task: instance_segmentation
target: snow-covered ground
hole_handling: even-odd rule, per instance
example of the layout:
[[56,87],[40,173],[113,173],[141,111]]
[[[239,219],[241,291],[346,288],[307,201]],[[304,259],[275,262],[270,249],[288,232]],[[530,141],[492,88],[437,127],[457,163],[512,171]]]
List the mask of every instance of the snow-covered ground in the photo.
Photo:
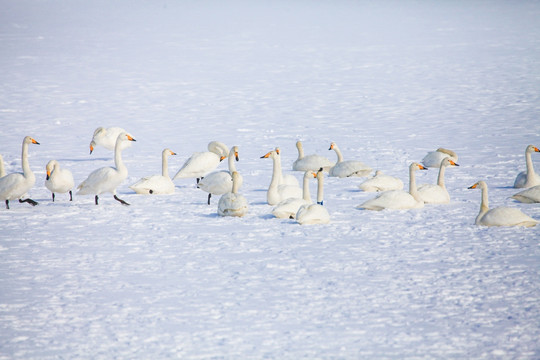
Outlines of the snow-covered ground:
[[[516,207],[540,221],[540,207],[512,201],[514,176],[525,168],[524,151],[528,144],[540,145],[540,3],[536,1],[227,1],[121,1],[0,0],[0,149],[8,172],[20,171],[20,147],[24,135],[32,135],[41,145],[30,145],[30,164],[38,180],[30,193],[40,206],[12,203],[11,210],[0,209],[0,359],[70,358],[295,359],[303,358],[540,359],[540,228],[489,228],[473,225],[480,206],[480,191],[466,188],[482,178],[490,185],[490,205]],[[259,157],[280,145],[284,168],[301,180],[301,174],[289,171],[300,139],[306,151],[336,159],[328,145],[335,140],[347,159],[356,159],[408,182],[408,165],[440,146],[457,151],[461,167],[448,169],[446,180],[452,203],[415,210],[371,212],[354,208],[375,195],[358,190],[359,178],[325,178],[325,204],[332,218],[329,225],[301,226],[292,221],[273,218],[265,201],[271,174],[271,160]],[[168,161],[173,175],[193,152],[204,151],[212,139],[240,147],[239,171],[245,179],[241,191],[251,206],[245,218],[218,218],[216,196],[210,206],[192,179],[176,180],[176,194],[168,196],[138,196],[127,187],[144,176],[161,172],[161,152],[166,146],[179,154]],[[44,184],[46,163],[53,158],[72,171],[77,185],[94,169],[113,164],[112,153],[99,147],[89,156],[89,142],[97,126],[124,126],[138,141],[122,153],[130,174],[117,191],[132,206],[124,207],[106,194],[96,207],[91,196],[58,195],[54,204]],[[418,183],[435,182],[438,171],[432,169],[417,175]],[[534,166],[540,171],[540,154],[533,154]]]

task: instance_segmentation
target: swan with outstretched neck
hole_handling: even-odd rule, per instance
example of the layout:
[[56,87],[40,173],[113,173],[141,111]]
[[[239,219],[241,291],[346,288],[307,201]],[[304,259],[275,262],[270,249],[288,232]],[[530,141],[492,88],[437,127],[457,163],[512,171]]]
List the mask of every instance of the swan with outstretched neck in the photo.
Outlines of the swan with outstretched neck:
[[6,209],[9,209],[9,201],[18,199],[20,203],[26,202],[33,206],[37,205],[38,203],[30,198],[22,199],[23,196],[34,186],[36,179],[30,167],[28,159],[28,144],[40,144],[36,140],[29,136],[27,136],[23,139],[22,146],[22,154],[21,156],[23,173],[11,173],[0,178],[0,200],[4,200],[6,205]]
[[274,149],[261,157],[262,158],[271,158],[273,161],[273,169],[271,181],[267,193],[267,203],[270,205],[276,205],[281,201],[290,198],[303,198],[302,189],[297,186],[285,185],[280,185],[281,177],[282,176],[280,163],[279,162],[279,156]]
[[468,188],[470,189],[474,189],[478,188],[482,190],[480,210],[475,220],[475,225],[492,226],[517,226],[532,227],[538,224],[538,221],[530,217],[517,208],[503,207],[498,207],[491,209],[489,208],[488,191],[487,184],[483,181],[479,181]]
[[162,171],[161,175],[157,174],[141,178],[141,179],[129,187],[133,190],[138,194],[173,194],[175,190],[175,186],[171,179],[169,175],[168,166],[168,157],[172,155],[176,155],[176,153],[171,150],[167,148],[162,151]]
[[435,204],[444,204],[450,202],[450,196],[446,188],[445,183],[445,171],[448,166],[459,166],[458,164],[448,157],[445,157],[441,162],[439,169],[437,184],[423,184],[418,187],[418,192],[420,196],[424,203]]
[[526,188],[538,185],[540,185],[540,175],[535,173],[531,155],[534,152],[540,152],[540,149],[532,145],[528,145],[525,151],[526,167],[526,171],[520,172],[517,176],[514,183],[514,188]]

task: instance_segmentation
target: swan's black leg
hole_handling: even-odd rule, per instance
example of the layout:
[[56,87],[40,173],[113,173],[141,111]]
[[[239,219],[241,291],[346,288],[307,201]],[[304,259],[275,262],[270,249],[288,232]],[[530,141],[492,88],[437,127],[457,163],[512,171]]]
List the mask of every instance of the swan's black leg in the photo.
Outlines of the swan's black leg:
[[52,193],[52,200],[54,203],[55,199],[55,195],[56,194]]
[[70,189],[69,193],[70,197],[70,201],[72,201],[72,192]]
[[5,200],[6,208],[6,209],[10,209],[9,204],[9,200]]
[[114,199],[120,202],[121,204],[126,205],[130,205],[130,204],[119,198],[115,195],[114,194]]
[[210,205],[210,201],[211,197],[212,194],[210,192],[208,195],[208,205]]
[[199,182],[201,178],[196,178],[196,184],[198,185]]
[[95,205],[98,205],[98,195],[96,195],[95,198]]
[[29,198],[26,199],[22,200],[23,199],[19,199],[20,204],[21,203],[26,202],[33,206],[35,206],[39,204],[35,201]]

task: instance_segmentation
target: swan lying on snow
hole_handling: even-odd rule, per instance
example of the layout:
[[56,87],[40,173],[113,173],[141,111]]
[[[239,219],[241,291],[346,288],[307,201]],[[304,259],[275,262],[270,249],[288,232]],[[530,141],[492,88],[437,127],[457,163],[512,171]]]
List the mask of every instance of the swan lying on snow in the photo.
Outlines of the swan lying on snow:
[[228,157],[229,151],[228,147],[222,143],[217,141],[213,141],[208,144],[208,152],[199,152],[193,153],[191,157],[187,159],[185,163],[172,179],[175,180],[179,178],[196,178],[197,184],[202,177],[203,177],[218,166],[221,161]]
[[439,169],[437,184],[424,184],[418,187],[418,192],[420,196],[424,203],[439,204],[450,203],[450,196],[446,188],[444,179],[445,171],[446,167],[451,166],[460,166],[448,157],[445,157],[441,162]]
[[279,185],[281,178],[281,167],[279,161],[279,156],[274,149],[261,157],[262,158],[271,158],[273,161],[273,170],[272,177],[267,193],[267,203],[270,205],[276,205],[281,201],[290,198],[303,198],[302,189],[297,186],[285,185]]
[[115,152],[115,167],[104,167],[94,170],[78,187],[77,195],[87,195],[91,194],[95,195],[95,204],[98,205],[98,195],[105,193],[112,193],[115,200],[119,201],[122,205],[130,205],[126,202],[116,196],[116,189],[127,177],[128,171],[122,160],[121,154],[123,147],[123,142],[136,140],[132,136],[124,132],[119,135],[116,141]]
[[377,170],[374,177],[368,179],[359,185],[360,189],[366,192],[379,192],[393,190],[399,190],[403,189],[404,185],[402,181],[399,178],[383,174],[382,170]]
[[9,201],[17,199],[21,202],[26,202],[34,206],[38,204],[37,202],[29,198],[23,200],[22,197],[32,188],[35,183],[35,177],[29,165],[28,156],[28,144],[40,144],[36,140],[29,136],[27,136],[23,139],[22,146],[22,165],[23,173],[13,173],[0,177],[0,200],[5,200],[6,208],[9,209]]
[[175,186],[171,179],[169,175],[168,168],[168,156],[173,155],[178,155],[170,149],[164,149],[162,152],[162,175],[157,175],[159,174],[149,176],[142,178],[138,181],[129,187],[133,190],[138,194],[173,194],[175,190]]
[[417,163],[412,163],[409,167],[409,175],[410,179],[409,188],[409,192],[401,190],[393,190],[384,192],[376,197],[365,202],[356,208],[379,211],[385,209],[403,209],[420,208],[424,206],[424,203],[417,190],[416,184],[415,171],[418,170],[427,170],[427,168]]
[[523,203],[540,203],[540,185],[537,185],[524,190],[512,196],[512,198],[519,201]]
[[[207,203],[210,205],[210,201],[212,194],[217,195],[221,195],[232,191],[233,182],[232,179],[232,173],[236,171],[235,161],[239,161],[239,150],[238,146],[233,146],[228,157],[228,164],[229,170],[216,171],[207,175],[199,181],[197,187],[208,193]],[[243,177],[238,172],[238,189],[243,185]]]
[[70,197],[70,201],[72,201],[72,190],[74,187],[74,181],[72,173],[69,170],[61,168],[57,160],[52,160],[47,163],[46,168],[46,178],[45,185],[47,189],[51,191],[52,195],[52,201],[55,202],[55,193],[65,193],[69,192]]
[[239,173],[235,171],[231,173],[233,185],[231,192],[226,193],[219,198],[218,207],[218,214],[221,216],[232,216],[241,217],[245,215],[248,211],[248,204],[246,199],[242,194],[238,194],[239,182]]
[[323,170],[328,172],[330,168],[334,165],[330,160],[322,156],[316,155],[309,155],[305,156],[303,148],[301,141],[297,141],[296,145],[298,152],[298,158],[294,161],[292,169],[296,171],[303,171],[301,172],[310,171],[318,171],[321,167]]
[[447,157],[448,157],[455,162],[457,162],[458,158],[457,154],[453,151],[448,149],[442,148],[438,148],[436,151],[428,152],[428,154],[423,158],[421,162],[425,167],[432,168],[439,168],[442,160]]
[[480,188],[482,191],[481,204],[479,213],[475,220],[475,225],[492,226],[517,226],[532,227],[539,223],[538,222],[525,214],[519,209],[506,207],[500,207],[489,209],[488,194],[488,189],[487,185],[484,181],[480,181],[469,187],[471,189]]
[[296,219],[298,223],[302,225],[321,224],[326,224],[330,222],[330,216],[327,210],[323,205],[323,186],[324,180],[323,169],[321,168],[317,173],[316,177],[318,182],[317,193],[317,203],[315,204],[304,205],[300,207],[296,215]]
[[528,145],[525,152],[526,164],[526,171],[520,172],[517,176],[514,183],[514,188],[526,188],[538,185],[540,185],[540,175],[536,174],[534,170],[531,154],[534,152],[540,152],[538,148],[532,145]]
[[329,150],[334,150],[338,158],[336,164],[329,169],[329,176],[342,178],[345,177],[362,177],[367,176],[371,173],[372,169],[363,163],[359,161],[350,160],[344,161],[343,156],[339,148],[336,143],[332,142],[330,146]]
[[[93,137],[90,143],[90,155],[96,146],[102,146],[111,151],[115,149],[116,141],[119,135],[126,132],[124,129],[117,127],[103,128],[105,127],[98,127],[94,132]],[[125,142],[121,145],[123,149],[128,147],[132,144],[129,142]]]
[[289,198],[282,201],[277,204],[272,211],[273,215],[278,218],[287,218],[294,219],[300,207],[304,205],[308,205],[312,203],[309,188],[309,178],[316,177],[317,174],[311,171],[305,171],[303,179],[303,198]]

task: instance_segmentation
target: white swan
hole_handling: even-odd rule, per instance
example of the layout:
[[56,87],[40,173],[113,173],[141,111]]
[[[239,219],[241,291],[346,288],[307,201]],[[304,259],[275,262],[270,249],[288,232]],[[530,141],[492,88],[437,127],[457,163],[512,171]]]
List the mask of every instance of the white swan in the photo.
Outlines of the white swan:
[[0,177],[0,200],[5,200],[6,208],[9,209],[9,201],[17,199],[21,202],[27,202],[33,206],[37,205],[37,202],[29,198],[22,200],[21,198],[35,185],[35,177],[29,165],[28,156],[28,144],[39,144],[36,140],[29,136],[27,136],[23,139],[22,146],[22,165],[23,173],[13,173]]
[[526,188],[538,185],[540,185],[540,175],[535,173],[531,156],[532,152],[540,152],[538,148],[532,145],[528,145],[525,152],[526,164],[526,171],[520,172],[517,176],[514,183],[514,188]]
[[[106,128],[102,127],[98,127],[94,132],[93,137],[90,143],[90,155],[96,146],[102,146],[111,151],[115,149],[116,141],[120,134],[126,132],[125,130],[119,127],[112,127]],[[124,142],[122,145],[122,150],[132,145],[130,142]]]
[[459,161],[458,160],[458,155],[453,151],[448,149],[442,148],[438,148],[436,151],[428,152],[426,156],[422,159],[421,163],[426,167],[431,168],[439,168],[442,160],[446,157],[451,157],[449,158],[455,162]]
[[272,150],[260,158],[271,158],[273,161],[273,170],[272,177],[267,193],[267,203],[270,205],[276,205],[281,201],[288,198],[302,198],[302,189],[296,186],[286,185],[279,185],[281,178],[281,169],[279,161],[279,156],[275,150]]
[[512,198],[519,201],[523,203],[540,203],[540,185],[536,185],[536,186],[531,187],[524,190],[512,196]]
[[[299,185],[298,181],[294,175],[288,174],[283,174],[283,170],[282,170],[282,174],[280,182],[280,185],[284,185],[299,186]],[[279,156],[279,165],[281,169],[282,169],[281,156],[281,151],[279,147],[276,147],[275,150],[276,152]]]
[[289,198],[282,201],[277,204],[272,211],[273,215],[278,218],[287,218],[294,219],[300,207],[304,205],[308,205],[312,203],[309,188],[309,178],[316,177],[316,173],[309,171],[305,171],[303,179],[303,198]]
[[359,185],[360,189],[366,192],[379,192],[391,190],[399,190],[403,189],[404,185],[402,181],[399,178],[388,175],[383,174],[382,170],[377,170],[374,177],[368,179]]
[[315,204],[305,205],[300,207],[296,215],[296,219],[298,223],[302,225],[315,224],[326,224],[330,222],[330,216],[327,210],[323,205],[323,171],[318,171],[316,176],[318,181],[317,196],[317,203]]
[[4,161],[2,155],[0,155],[0,178],[5,176],[6,174],[4,165]]
[[203,177],[218,166],[221,161],[228,157],[229,151],[228,147],[222,143],[217,141],[213,141],[208,144],[208,152],[199,152],[193,153],[191,157],[187,159],[181,168],[172,179],[175,180],[179,178],[196,178],[197,182]]
[[46,166],[46,178],[45,185],[47,189],[51,191],[52,195],[52,201],[55,202],[55,193],[65,193],[69,192],[70,197],[70,201],[72,201],[72,190],[74,187],[74,180],[71,171],[61,168],[57,160],[50,160]]
[[519,226],[530,227],[535,226],[539,222],[525,214],[520,210],[516,208],[504,207],[500,207],[489,209],[488,194],[488,189],[487,185],[484,181],[480,181],[469,187],[471,189],[480,188],[482,192],[480,211],[475,220],[475,225],[494,226]]
[[231,176],[233,184],[232,191],[224,194],[219,200],[218,205],[218,214],[221,216],[232,216],[241,217],[245,215],[248,211],[248,204],[246,199],[242,194],[238,194],[239,184],[239,172],[233,171]]
[[372,169],[363,163],[359,161],[350,160],[344,161],[343,156],[339,148],[335,142],[332,142],[330,146],[329,150],[335,150],[337,157],[337,161],[335,165],[329,169],[329,176],[342,178],[345,177],[362,177],[367,176],[371,173]]
[[450,196],[446,188],[444,179],[445,171],[446,167],[451,166],[460,166],[448,157],[445,157],[441,162],[439,169],[437,184],[423,184],[418,187],[418,192],[421,198],[425,203],[437,204],[450,203]]
[[325,157],[317,155],[309,155],[305,156],[303,148],[301,141],[297,141],[296,145],[298,152],[298,158],[293,163],[292,169],[296,171],[303,171],[301,172],[310,171],[317,171],[321,168],[328,172],[330,168],[335,164]]
[[[196,186],[208,193],[208,198],[207,202],[210,206],[210,200],[212,195],[221,195],[232,191],[233,182],[231,174],[236,171],[235,161],[239,160],[238,146],[233,146],[228,157],[228,166],[229,170],[216,171],[209,174],[202,178]],[[243,178],[241,174],[238,173],[238,189],[243,185]]]
[[123,147],[123,142],[136,140],[132,136],[126,133],[121,133],[116,140],[115,153],[115,167],[104,167],[94,170],[78,187],[77,195],[84,195],[95,194],[95,204],[98,205],[98,195],[105,193],[112,193],[115,200],[119,201],[122,205],[130,205],[123,200],[118,198],[116,194],[116,189],[127,177],[128,171],[122,160],[121,154]]
[[427,170],[427,168],[417,163],[412,163],[409,167],[409,175],[410,179],[409,188],[409,192],[402,190],[394,190],[383,192],[375,198],[368,200],[356,208],[363,208],[361,209],[375,210],[379,211],[385,209],[403,209],[420,208],[424,206],[424,203],[420,197],[416,187],[415,170]]
[[138,194],[173,194],[175,190],[175,186],[171,179],[169,175],[168,166],[168,156],[177,154],[171,150],[167,148],[162,151],[162,175],[157,174],[149,176],[142,178],[138,181],[129,187],[133,190]]

